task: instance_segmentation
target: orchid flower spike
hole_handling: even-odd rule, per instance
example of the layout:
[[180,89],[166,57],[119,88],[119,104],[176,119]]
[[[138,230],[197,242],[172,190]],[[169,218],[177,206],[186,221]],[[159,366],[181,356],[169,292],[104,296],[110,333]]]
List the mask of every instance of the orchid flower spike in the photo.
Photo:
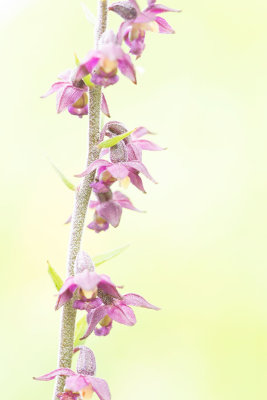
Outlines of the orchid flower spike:
[[106,87],[116,83],[119,79],[117,73],[119,68],[120,72],[130,79],[134,83],[136,83],[136,76],[134,67],[128,54],[124,53],[113,31],[107,30],[102,35],[97,49],[89,52],[78,68],[76,74],[76,78],[78,81],[90,73],[91,75],[91,80],[94,84]]
[[[88,114],[88,96],[87,94],[88,88],[82,79],[78,80],[75,77],[76,70],[72,70],[68,69],[68,70],[61,73],[58,77],[60,80],[54,83],[48,91],[41,97],[44,98],[56,92],[56,109],[58,113],[60,113],[67,108],[72,115],[76,115],[80,117]],[[110,117],[110,115],[106,99],[102,92],[101,109],[106,116]]]
[[92,261],[88,254],[84,252],[80,252],[76,258],[75,267],[75,275],[68,277],[65,281],[58,294],[57,302],[55,307],[56,311],[58,309],[73,297],[74,293],[78,288],[79,292],[79,298],[83,299],[96,299],[97,290],[104,290],[110,295],[120,299],[120,295],[117,290],[116,287],[108,276],[103,274],[97,274],[94,270],[94,266]]
[[101,378],[97,378],[94,376],[96,367],[95,358],[92,350],[85,346],[80,346],[73,351],[80,351],[77,363],[77,373],[68,368],[59,368],[45,375],[35,378],[35,380],[48,381],[53,379],[57,376],[67,376],[63,393],[59,393],[57,397],[61,400],[90,400],[94,392],[96,393],[100,400],[110,400],[111,398],[110,391],[107,382]]
[[145,46],[145,36],[147,31],[170,34],[175,33],[172,27],[168,24],[166,20],[158,16],[160,14],[166,12],[179,12],[180,10],[173,9],[160,4],[156,4],[156,0],[148,0],[148,6],[145,10],[141,11],[136,1],[137,0],[125,0],[121,1],[115,2],[108,8],[122,17],[126,21],[121,24],[118,34],[118,40],[120,44],[124,40],[130,49],[130,53],[134,54],[139,58],[144,50]]

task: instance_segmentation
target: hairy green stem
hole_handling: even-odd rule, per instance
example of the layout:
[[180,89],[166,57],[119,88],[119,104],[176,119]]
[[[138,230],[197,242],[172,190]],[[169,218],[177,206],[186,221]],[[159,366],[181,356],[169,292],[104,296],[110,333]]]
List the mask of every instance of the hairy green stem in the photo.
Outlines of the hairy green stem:
[[[93,181],[95,173],[92,173],[84,178],[79,189],[76,193],[74,207],[72,215],[71,230],[68,250],[67,267],[67,275],[70,276],[74,274],[74,265],[76,257],[81,247],[82,238],[86,214],[91,193],[90,183]],[[76,311],[72,306],[74,299],[64,305],[61,318],[60,339],[58,362],[58,368],[70,368],[72,360],[74,335],[76,315]],[[87,166],[99,158],[99,150],[96,146],[99,140],[100,124],[101,100],[101,86],[96,86],[89,89],[89,124],[88,143]],[[98,0],[98,18],[95,33],[95,45],[97,47],[100,36],[105,31],[107,22],[107,0]],[[53,399],[58,400],[57,394],[64,391],[65,377],[57,377]]]

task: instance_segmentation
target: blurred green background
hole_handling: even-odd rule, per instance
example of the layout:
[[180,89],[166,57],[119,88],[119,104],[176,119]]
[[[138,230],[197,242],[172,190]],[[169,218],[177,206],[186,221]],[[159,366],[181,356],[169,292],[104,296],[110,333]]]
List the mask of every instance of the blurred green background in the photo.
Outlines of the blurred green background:
[[[136,207],[149,211],[143,215],[125,210],[120,227],[98,235],[86,230],[83,248],[93,255],[130,243],[130,248],[117,258],[99,267],[99,271],[110,274],[115,282],[125,285],[125,292],[135,291],[163,309],[159,312],[136,309],[138,324],[131,328],[116,324],[111,335],[105,338],[92,337],[87,341],[97,357],[97,375],[109,381],[113,400],[155,399],[208,400],[264,400],[267,394],[267,297],[266,240],[266,95],[267,87],[266,66],[267,1],[165,0],[166,5],[183,9],[181,14],[165,16],[176,31],[176,35],[147,35],[147,50],[138,62],[138,87],[122,76],[120,84],[105,91],[113,118],[123,122],[131,129],[142,124],[158,134],[154,141],[169,148],[166,152],[145,154],[145,162],[159,185],[145,181],[147,196],[131,188],[128,193]],[[84,17],[79,1],[61,0],[4,0],[1,4],[1,131],[2,135],[1,168],[1,338],[1,396],[6,399],[41,400],[51,399],[53,383],[35,382],[30,379],[56,368],[60,312],[54,312],[55,290],[47,272],[46,259],[64,277],[69,228],[63,224],[71,212],[73,196],[60,181],[47,160],[48,157],[70,178],[84,167],[87,120],[75,118],[67,113],[56,114],[54,96],[44,100],[39,99],[62,70],[74,66],[73,52],[83,57],[92,45],[93,28]],[[115,15],[110,18],[110,26],[116,28],[121,19]],[[84,0],[94,14],[96,0]]]

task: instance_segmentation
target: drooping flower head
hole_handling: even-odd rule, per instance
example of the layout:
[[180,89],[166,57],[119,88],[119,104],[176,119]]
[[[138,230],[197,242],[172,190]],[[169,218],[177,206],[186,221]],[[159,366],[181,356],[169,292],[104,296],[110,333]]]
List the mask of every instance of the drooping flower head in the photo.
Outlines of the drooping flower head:
[[147,31],[162,33],[174,33],[173,29],[165,20],[157,15],[166,12],[177,12],[181,10],[173,9],[160,4],[156,4],[156,0],[148,0],[148,6],[145,10],[141,11],[136,1],[134,0],[125,0],[114,3],[108,8],[120,15],[125,21],[121,25],[118,34],[118,39],[121,44],[124,39],[130,49],[130,53],[140,57],[145,47],[145,36]]
[[74,349],[74,352],[80,351],[77,363],[77,373],[68,368],[59,368],[47,374],[33,379],[47,381],[54,379],[57,376],[67,376],[63,393],[59,393],[57,397],[61,400],[90,400],[94,392],[96,393],[100,400],[110,400],[111,397],[108,385],[106,381],[100,378],[96,378],[95,376],[96,365],[94,353],[87,346],[80,346]]
[[94,84],[106,87],[116,83],[119,79],[117,73],[119,69],[123,75],[127,76],[132,81],[136,84],[136,77],[134,67],[128,54],[124,53],[113,31],[107,30],[102,35],[97,49],[90,51],[80,65],[76,73],[76,79],[79,80],[90,73],[91,75],[91,80]]
[[[70,69],[57,76],[60,80],[54,83],[48,91],[41,97],[44,98],[56,92],[56,109],[58,113],[60,113],[67,108],[72,115],[76,115],[80,117],[88,114],[88,96],[87,94],[88,88],[82,79],[75,79],[76,70],[70,70]],[[102,112],[109,117],[110,117],[108,106],[104,95],[102,92],[101,108]]]

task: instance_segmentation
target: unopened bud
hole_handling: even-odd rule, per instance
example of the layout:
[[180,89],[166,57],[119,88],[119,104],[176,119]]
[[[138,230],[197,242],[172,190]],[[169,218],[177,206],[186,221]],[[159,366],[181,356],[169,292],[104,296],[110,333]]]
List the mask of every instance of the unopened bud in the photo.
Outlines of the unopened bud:
[[113,3],[109,8],[109,10],[116,12],[119,15],[124,19],[128,20],[135,19],[137,16],[137,11],[135,7],[130,3],[132,2],[125,0],[127,1],[122,1]]
[[110,158],[111,162],[115,163],[120,162],[126,162],[128,159],[128,155],[126,146],[124,142],[122,141],[120,141],[120,142],[110,148]]
[[75,264],[74,268],[75,274],[83,272],[86,268],[87,269],[91,272],[93,272],[95,268],[94,269],[94,264],[90,256],[84,251],[80,251],[77,256],[75,262]]
[[80,351],[79,356],[77,361],[77,365],[76,369],[78,374],[87,375],[91,375],[92,377],[95,373],[96,369],[96,362],[94,354],[92,350],[85,346],[78,346],[80,347],[76,347],[73,351],[75,352]]

